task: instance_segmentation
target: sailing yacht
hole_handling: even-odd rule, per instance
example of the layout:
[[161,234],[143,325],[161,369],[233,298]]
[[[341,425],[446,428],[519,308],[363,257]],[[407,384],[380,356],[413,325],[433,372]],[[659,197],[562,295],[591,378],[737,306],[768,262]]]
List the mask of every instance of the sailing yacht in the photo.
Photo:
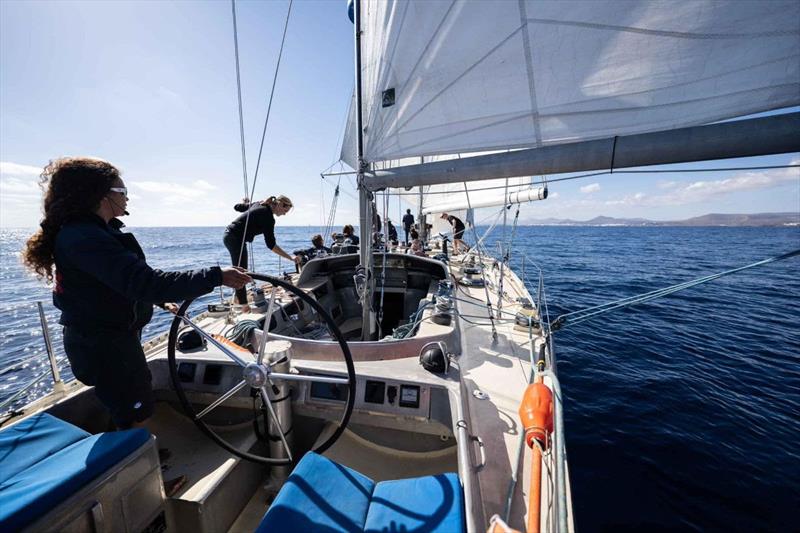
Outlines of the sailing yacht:
[[[224,304],[190,316],[191,301],[184,302],[169,331],[143,344],[159,402],[150,430],[107,432],[109,420],[90,389],[74,382],[31,404],[0,430],[3,477],[0,487],[0,526],[3,530],[134,531],[572,531],[580,520],[572,511],[563,396],[558,377],[556,351],[542,275],[531,260],[526,275],[511,268],[513,237],[495,257],[471,224],[472,249],[457,256],[437,224],[443,211],[471,220],[475,208],[497,208],[499,219],[527,201],[547,201],[547,183],[532,183],[533,176],[800,151],[800,113],[784,113],[733,121],[728,119],[800,105],[800,4],[794,1],[627,2],[608,0],[563,3],[538,0],[425,2],[378,0],[353,3],[356,84],[341,157],[358,175],[361,248],[311,260],[290,280],[256,273],[250,313],[243,314]],[[390,190],[416,200],[427,254],[420,258],[375,237],[380,194]],[[189,483],[167,498],[161,480],[173,474],[186,474]],[[159,458],[158,447],[171,449],[171,458]]]

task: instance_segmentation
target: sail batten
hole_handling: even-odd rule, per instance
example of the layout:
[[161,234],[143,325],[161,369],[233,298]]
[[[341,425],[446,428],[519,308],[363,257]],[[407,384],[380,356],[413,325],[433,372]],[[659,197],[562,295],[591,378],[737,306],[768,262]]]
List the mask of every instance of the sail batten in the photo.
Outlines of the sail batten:
[[[689,127],[761,112],[800,105],[800,2],[747,0],[728,2],[712,0],[624,2],[620,0],[484,2],[456,0],[452,2],[411,2],[400,0],[363,1],[364,158],[371,163],[413,157],[549,146]],[[341,158],[353,166],[355,128],[353,120],[347,126]]]

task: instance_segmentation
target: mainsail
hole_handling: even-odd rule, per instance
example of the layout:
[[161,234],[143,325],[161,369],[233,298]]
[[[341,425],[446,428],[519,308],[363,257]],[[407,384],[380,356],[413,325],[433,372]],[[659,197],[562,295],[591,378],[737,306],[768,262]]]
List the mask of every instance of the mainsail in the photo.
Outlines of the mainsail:
[[[540,147],[687,127],[800,104],[800,1],[719,0],[623,2],[618,0],[560,1],[529,0],[490,2],[456,0],[449,2],[416,2],[386,0],[362,2],[362,93],[364,159],[371,163],[410,157]],[[348,122],[341,158],[355,169],[355,120]]]

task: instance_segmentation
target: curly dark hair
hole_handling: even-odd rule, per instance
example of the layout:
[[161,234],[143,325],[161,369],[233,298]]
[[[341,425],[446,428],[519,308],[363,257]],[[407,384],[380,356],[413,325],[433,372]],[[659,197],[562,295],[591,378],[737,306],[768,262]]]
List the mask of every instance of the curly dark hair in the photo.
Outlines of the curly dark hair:
[[94,212],[115,181],[120,178],[120,171],[111,164],[99,159],[87,157],[66,157],[50,161],[41,174],[40,185],[44,191],[43,212],[44,216],[40,223],[40,229],[29,238],[23,251],[23,263],[39,276],[52,283],[56,235],[64,223],[78,216]]

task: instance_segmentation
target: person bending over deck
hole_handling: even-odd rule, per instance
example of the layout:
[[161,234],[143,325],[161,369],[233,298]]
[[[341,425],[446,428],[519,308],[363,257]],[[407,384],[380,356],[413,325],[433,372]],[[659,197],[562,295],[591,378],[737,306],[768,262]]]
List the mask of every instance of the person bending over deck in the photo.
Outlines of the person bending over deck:
[[[226,227],[223,242],[230,255],[233,266],[248,267],[248,253],[245,243],[251,243],[257,235],[263,234],[267,247],[276,254],[298,264],[302,260],[297,256],[293,256],[284,251],[276,242],[274,231],[276,216],[286,215],[294,206],[288,197],[282,195],[278,196],[272,196],[263,201],[252,203],[245,197],[242,202],[234,206],[235,210],[243,213]],[[247,290],[243,287],[236,291],[236,298],[238,303],[244,305],[247,311]]]
[[463,247],[464,251],[469,251],[469,246],[463,241],[463,237],[465,230],[465,226],[462,220],[455,216],[446,214],[446,212],[441,215],[441,219],[446,219],[451,226],[453,231],[453,255],[457,255]]
[[53,302],[61,312],[60,324],[64,326],[63,343],[74,375],[82,383],[95,387],[95,394],[110,413],[112,420],[119,429],[143,426],[154,410],[154,398],[150,374],[141,343],[141,330],[152,318],[154,303],[195,298],[220,285],[239,288],[251,280],[241,269],[215,267],[185,272],[165,272],[151,268],[146,262],[144,254],[133,234],[121,231],[123,225],[117,217],[127,215],[127,190],[118,169],[107,161],[85,157],[70,157],[51,161],[43,171],[41,184],[45,188],[43,217],[39,229],[27,242],[22,256],[26,266],[48,281],[55,279]]

